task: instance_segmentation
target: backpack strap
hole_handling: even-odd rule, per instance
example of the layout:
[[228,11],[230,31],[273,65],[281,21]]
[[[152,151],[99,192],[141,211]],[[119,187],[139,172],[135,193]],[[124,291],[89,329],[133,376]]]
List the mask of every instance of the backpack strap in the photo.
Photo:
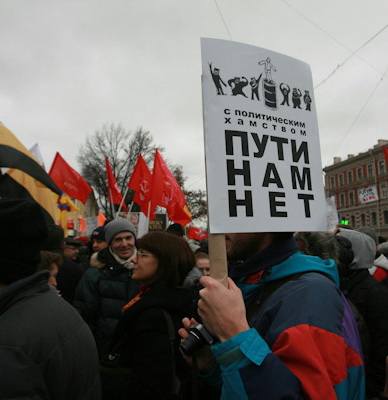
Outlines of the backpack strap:
[[162,309],[162,311],[165,317],[167,324],[168,328],[168,332],[170,340],[171,347],[172,361],[172,369],[173,373],[172,382],[172,395],[178,397],[179,394],[181,389],[181,382],[178,377],[176,373],[175,349],[174,343],[176,338],[174,325],[171,316],[166,310]]
[[[301,276],[306,273],[312,272],[314,271],[304,271],[287,276],[281,279],[276,280],[268,282],[264,282],[262,287],[258,291],[253,300],[249,305],[246,310],[247,320],[249,323],[253,316],[263,305],[270,295],[274,293],[275,291],[286,283],[290,281],[297,280]],[[322,275],[327,276],[323,272]]]

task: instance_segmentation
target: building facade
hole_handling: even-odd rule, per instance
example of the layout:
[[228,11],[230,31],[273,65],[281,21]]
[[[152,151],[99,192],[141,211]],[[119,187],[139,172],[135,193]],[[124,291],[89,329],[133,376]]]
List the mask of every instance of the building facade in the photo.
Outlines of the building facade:
[[383,147],[388,145],[388,140],[378,140],[377,144],[366,152],[358,154],[357,156],[349,155],[345,161],[335,156],[333,165],[328,166],[323,169],[325,174],[325,191],[326,197],[334,197],[338,213],[341,219],[345,219],[349,221],[349,225],[355,229],[362,227],[370,227],[374,229],[378,235],[382,236],[388,239],[388,181],[387,162],[384,154]]

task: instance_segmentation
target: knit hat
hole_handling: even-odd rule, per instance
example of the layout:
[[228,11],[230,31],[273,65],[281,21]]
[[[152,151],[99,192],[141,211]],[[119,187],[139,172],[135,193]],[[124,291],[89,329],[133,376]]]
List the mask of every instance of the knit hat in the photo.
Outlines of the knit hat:
[[119,218],[110,222],[106,225],[105,226],[105,241],[110,245],[113,239],[118,233],[125,232],[131,232],[136,239],[136,232],[135,228],[132,223],[131,223],[127,220],[123,218]]
[[95,228],[91,235],[91,239],[98,239],[104,241],[105,241],[105,228],[104,226],[100,226],[96,228]]
[[47,220],[44,211],[36,201],[20,199],[0,199],[0,241],[1,245],[0,258],[0,282],[4,284],[9,284],[15,281],[26,277],[36,272],[37,266],[40,261],[40,252],[48,234]]

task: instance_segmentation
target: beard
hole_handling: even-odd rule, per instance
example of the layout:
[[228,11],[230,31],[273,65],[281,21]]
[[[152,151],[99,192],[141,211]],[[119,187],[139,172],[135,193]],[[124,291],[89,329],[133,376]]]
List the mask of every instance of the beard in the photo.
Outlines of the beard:
[[245,261],[254,256],[259,250],[263,242],[264,237],[264,233],[237,233],[233,234],[226,234],[226,242],[227,258],[229,262],[234,262]]

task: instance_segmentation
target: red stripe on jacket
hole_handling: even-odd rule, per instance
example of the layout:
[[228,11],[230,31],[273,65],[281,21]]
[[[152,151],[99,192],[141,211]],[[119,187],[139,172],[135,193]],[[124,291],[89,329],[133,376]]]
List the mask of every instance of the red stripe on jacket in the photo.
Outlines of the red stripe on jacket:
[[315,399],[319,398],[327,400],[337,400],[337,396],[333,387],[346,379],[348,374],[347,367],[359,366],[363,364],[362,357],[345,343],[343,338],[326,330],[305,324],[301,324],[290,328],[283,332],[278,338],[272,347],[272,352],[278,356],[283,362],[299,379],[301,383],[303,392],[306,394],[307,398]]

